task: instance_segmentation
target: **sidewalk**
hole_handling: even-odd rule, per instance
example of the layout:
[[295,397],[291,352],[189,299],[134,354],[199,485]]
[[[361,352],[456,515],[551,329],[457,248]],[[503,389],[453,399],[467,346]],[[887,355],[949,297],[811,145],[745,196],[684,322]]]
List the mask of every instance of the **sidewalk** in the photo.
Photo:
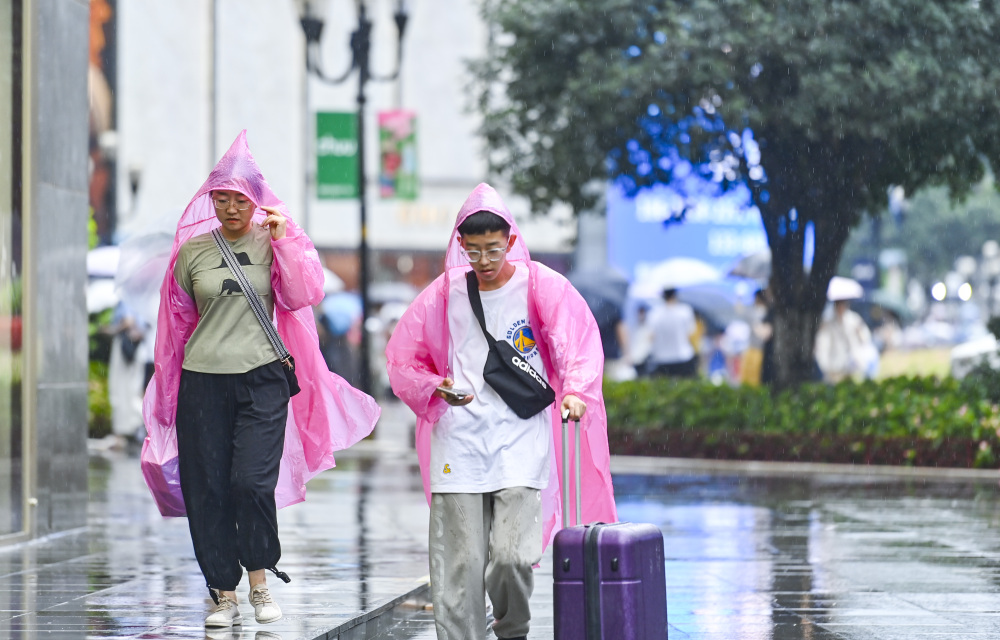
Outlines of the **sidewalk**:
[[[185,518],[161,519],[141,478],[138,459],[120,454],[91,457],[89,526],[10,549],[0,549],[0,637],[13,639],[148,638],[206,638],[203,621],[211,603],[193,554]],[[400,455],[386,454],[373,458],[338,457],[338,467],[310,481],[307,502],[278,511],[283,553],[279,567],[293,579],[289,585],[269,575],[268,582],[285,618],[267,626],[256,624],[248,601],[246,580],[237,591],[245,619],[244,629],[212,635],[221,638],[367,638],[399,621],[394,606],[408,599],[425,597],[427,565],[426,546],[428,511],[413,457],[405,451]]]
[[[1000,493],[995,472],[965,474],[807,465],[722,464],[690,461],[614,458],[615,486],[621,520],[656,523],[665,536],[670,640],[800,640],[937,639],[976,640],[1000,637]],[[257,625],[246,601],[246,582],[239,589],[245,627],[207,637],[248,640],[345,639],[434,640],[432,615],[417,606],[426,596],[428,512],[404,418],[389,413],[377,437],[337,456],[339,466],[310,482],[307,502],[279,511],[283,556],[279,567],[293,577],[290,585],[268,578],[286,618],[272,625]],[[91,458],[90,526],[0,551],[0,638],[68,640],[82,638],[205,639],[203,620],[210,603],[194,557],[185,519],[161,519],[141,479],[137,458],[110,453]],[[552,550],[542,560],[532,601],[532,640],[553,639]]]

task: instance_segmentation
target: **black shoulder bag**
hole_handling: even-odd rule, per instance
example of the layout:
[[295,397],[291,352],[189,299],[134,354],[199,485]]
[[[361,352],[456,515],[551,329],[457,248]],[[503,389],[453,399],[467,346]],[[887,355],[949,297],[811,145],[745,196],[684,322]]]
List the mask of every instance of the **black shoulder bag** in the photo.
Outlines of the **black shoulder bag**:
[[294,360],[288,351],[272,323],[260,298],[219,229],[214,229],[212,233],[213,237],[224,260],[239,284],[243,293],[283,366],[283,370],[288,383],[290,397],[296,395],[301,390],[296,377]]
[[495,340],[486,328],[483,306],[480,295],[478,278],[473,270],[467,273],[468,293],[473,311],[480,325],[489,346],[489,351],[483,373],[484,379],[514,412],[520,419],[527,419],[539,413],[555,401],[555,394],[552,388],[544,379],[521,355],[514,347],[504,340]]

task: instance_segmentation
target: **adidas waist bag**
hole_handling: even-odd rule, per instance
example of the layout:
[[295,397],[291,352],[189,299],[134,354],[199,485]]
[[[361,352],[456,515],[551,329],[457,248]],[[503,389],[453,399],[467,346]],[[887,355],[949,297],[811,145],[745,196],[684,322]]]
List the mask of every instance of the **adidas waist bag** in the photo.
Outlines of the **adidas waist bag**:
[[552,404],[555,400],[554,390],[534,368],[530,365],[512,345],[502,340],[495,340],[486,328],[482,304],[477,277],[473,270],[467,274],[468,292],[473,309],[489,345],[489,351],[483,373],[486,383],[490,385],[519,418],[526,419],[537,414]]

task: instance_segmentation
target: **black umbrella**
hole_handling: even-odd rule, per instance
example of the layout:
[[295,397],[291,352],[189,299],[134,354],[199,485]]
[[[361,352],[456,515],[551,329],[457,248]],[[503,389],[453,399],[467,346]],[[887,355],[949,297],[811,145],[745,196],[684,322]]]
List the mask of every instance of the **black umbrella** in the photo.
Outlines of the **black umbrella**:
[[729,323],[739,318],[736,308],[736,303],[731,294],[719,289],[708,287],[691,287],[678,290],[678,300],[691,306],[705,321],[709,329],[709,333],[716,334],[724,332]]
[[742,277],[759,281],[764,282],[770,279],[772,258],[770,249],[764,249],[760,251],[743,257],[736,263],[728,273],[731,276]]
[[629,284],[626,277],[614,269],[608,268],[604,269],[589,269],[571,272],[567,277],[584,298],[593,311],[595,307],[603,305],[610,305],[621,309],[625,302]]

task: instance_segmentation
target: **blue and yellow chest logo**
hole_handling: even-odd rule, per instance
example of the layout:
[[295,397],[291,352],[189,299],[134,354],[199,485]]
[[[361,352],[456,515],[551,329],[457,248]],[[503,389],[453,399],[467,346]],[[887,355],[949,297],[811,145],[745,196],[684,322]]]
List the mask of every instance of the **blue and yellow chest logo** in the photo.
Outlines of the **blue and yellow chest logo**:
[[533,351],[537,345],[530,327],[525,325],[515,329],[512,338],[512,342],[515,348],[522,354],[526,355]]

